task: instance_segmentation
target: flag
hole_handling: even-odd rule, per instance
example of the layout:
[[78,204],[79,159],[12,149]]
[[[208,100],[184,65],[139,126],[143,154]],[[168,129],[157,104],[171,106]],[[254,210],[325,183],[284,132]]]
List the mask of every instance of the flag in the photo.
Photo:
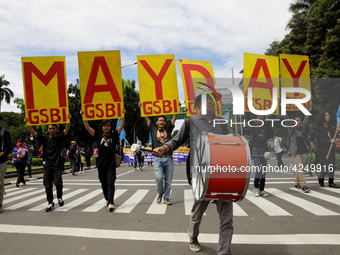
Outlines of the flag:
[[114,130],[118,130],[119,127],[121,122],[121,119],[118,119],[116,126],[116,129]]
[[152,144],[152,139],[151,132],[149,132],[149,143]]
[[226,112],[222,117],[226,119],[228,122],[229,120],[229,112]]
[[124,140],[129,146],[130,144],[129,143],[126,139],[125,137]]
[[119,138],[120,136],[120,140],[121,140],[125,139],[126,135],[126,133],[124,129],[124,127],[121,132]]

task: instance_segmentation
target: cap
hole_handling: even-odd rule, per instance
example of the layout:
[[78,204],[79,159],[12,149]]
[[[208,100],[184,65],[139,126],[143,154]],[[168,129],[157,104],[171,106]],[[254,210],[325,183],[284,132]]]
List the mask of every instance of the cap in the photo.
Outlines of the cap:
[[23,145],[22,142],[17,142],[16,146],[22,146]]
[[278,136],[279,134],[276,130],[274,133],[274,136]]

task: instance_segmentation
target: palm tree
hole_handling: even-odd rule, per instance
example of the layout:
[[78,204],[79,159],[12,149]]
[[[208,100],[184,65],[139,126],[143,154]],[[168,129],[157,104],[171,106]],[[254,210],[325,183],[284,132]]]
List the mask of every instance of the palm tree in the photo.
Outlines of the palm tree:
[[1,75],[3,76],[0,76],[0,113],[1,111],[1,104],[3,100],[8,104],[10,104],[10,99],[14,97],[14,94],[12,90],[4,86],[7,86],[11,83],[6,80],[5,79],[5,75]]
[[290,4],[289,11],[291,11],[293,13],[299,12],[302,13],[307,14],[307,13],[312,5],[319,0],[296,0],[295,2]]

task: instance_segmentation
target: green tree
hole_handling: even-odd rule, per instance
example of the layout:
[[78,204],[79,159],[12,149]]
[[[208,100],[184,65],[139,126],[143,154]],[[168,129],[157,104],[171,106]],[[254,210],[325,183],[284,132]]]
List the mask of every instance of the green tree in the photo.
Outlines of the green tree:
[[14,97],[14,94],[12,90],[7,87],[7,86],[11,85],[9,84],[11,83],[6,80],[5,79],[5,75],[1,75],[3,76],[0,76],[0,113],[1,111],[1,105],[2,101],[4,101],[8,104],[10,104],[10,99]]

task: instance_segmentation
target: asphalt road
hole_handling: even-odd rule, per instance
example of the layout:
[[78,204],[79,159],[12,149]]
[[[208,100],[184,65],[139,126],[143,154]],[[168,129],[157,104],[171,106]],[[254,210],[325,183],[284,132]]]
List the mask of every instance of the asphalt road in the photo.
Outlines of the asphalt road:
[[[187,232],[192,199],[191,187],[186,183],[185,163],[175,167],[171,198],[174,205],[155,204],[156,192],[153,167],[145,167],[143,172],[135,171],[125,163],[117,171],[115,210],[112,214],[103,205],[103,199],[96,169],[89,170],[76,176],[64,175],[64,195],[65,205],[62,209],[57,205],[53,212],[47,213],[43,210],[47,204],[41,179],[28,181],[27,185],[17,188],[13,185],[6,185],[7,195],[4,200],[4,211],[0,215],[0,226],[1,254],[133,254],[194,254],[189,250]],[[278,175],[267,174],[266,189],[270,196],[266,198],[256,197],[250,192],[243,201],[234,204],[234,232],[232,250],[233,254],[273,254],[277,255],[300,254],[340,254],[340,190],[319,187],[316,177],[306,177],[308,187],[313,190],[306,195],[294,187],[294,177],[292,173]],[[200,254],[216,254],[219,222],[214,203],[210,204],[201,224],[199,240],[203,246]],[[290,158],[284,158],[286,166],[292,162]],[[249,190],[254,189],[251,180]],[[268,163],[275,164],[275,160]]]

